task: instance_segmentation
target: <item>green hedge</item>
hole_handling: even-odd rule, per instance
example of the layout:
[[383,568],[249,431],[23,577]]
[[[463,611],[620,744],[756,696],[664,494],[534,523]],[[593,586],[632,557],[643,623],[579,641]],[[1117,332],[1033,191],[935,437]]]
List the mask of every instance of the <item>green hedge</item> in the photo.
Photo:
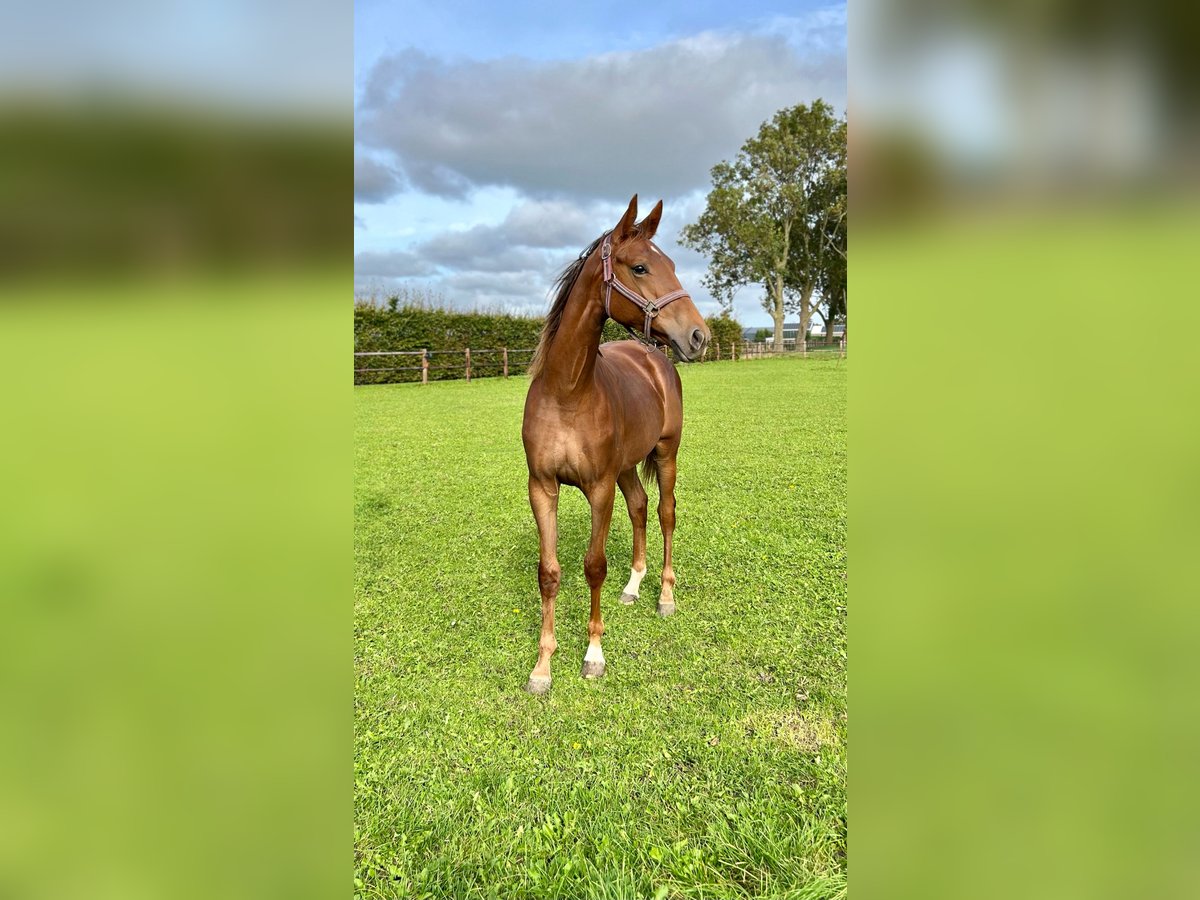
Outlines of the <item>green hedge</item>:
[[[354,351],[414,351],[424,349],[431,351],[429,378],[440,380],[464,377],[465,360],[462,351],[469,347],[473,350],[472,374],[484,377],[502,373],[501,355],[478,352],[506,347],[515,350],[536,347],[542,323],[540,318],[478,313],[463,313],[445,309],[416,306],[399,306],[394,310],[357,304],[354,311]],[[355,368],[385,369],[420,365],[420,356],[398,357],[355,357]],[[417,370],[355,374],[355,384],[419,381],[421,372]],[[510,373],[524,372],[532,353],[510,353]],[[446,371],[436,367],[455,367]]]
[[721,359],[730,359],[730,347],[735,343],[741,343],[743,339],[743,328],[741,324],[724,311],[718,316],[710,316],[706,320],[712,336],[712,341],[708,354],[709,359],[716,359],[716,346],[719,342],[721,352]]
[[[465,377],[465,348],[472,349],[472,377],[494,377],[502,374],[502,354],[481,352],[509,348],[509,374],[524,374],[532,357],[532,350],[537,346],[543,319],[494,313],[464,312],[423,305],[396,305],[394,309],[361,303],[354,308],[354,351],[431,351],[429,380],[445,380]],[[355,357],[354,369],[367,368],[380,370],[375,372],[355,372],[355,384],[367,384],[420,381],[420,356],[396,357]],[[717,329],[727,336],[732,327],[740,336],[740,326],[726,315],[708,319],[716,340]],[[607,341],[629,339],[627,332],[614,322],[608,321],[601,339]],[[723,348],[730,338],[722,337]]]

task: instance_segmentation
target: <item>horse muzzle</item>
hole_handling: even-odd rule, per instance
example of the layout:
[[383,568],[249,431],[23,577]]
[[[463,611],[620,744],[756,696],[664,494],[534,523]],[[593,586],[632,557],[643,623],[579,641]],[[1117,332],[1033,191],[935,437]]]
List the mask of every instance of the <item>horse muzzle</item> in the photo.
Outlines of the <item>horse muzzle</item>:
[[703,357],[709,343],[709,335],[706,329],[699,327],[693,327],[687,331],[686,340],[682,341],[672,334],[668,338],[677,358],[690,362],[695,361]]

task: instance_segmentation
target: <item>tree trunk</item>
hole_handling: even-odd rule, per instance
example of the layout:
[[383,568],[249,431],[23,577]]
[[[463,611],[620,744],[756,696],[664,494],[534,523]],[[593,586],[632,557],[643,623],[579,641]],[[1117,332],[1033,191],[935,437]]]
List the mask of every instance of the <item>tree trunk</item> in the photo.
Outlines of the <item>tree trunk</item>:
[[826,342],[831,345],[834,339],[834,323],[835,317],[831,310],[825,321]]
[[778,273],[772,291],[772,315],[774,322],[774,333],[773,352],[778,353],[783,350],[783,333],[785,314],[783,288],[783,275]]
[[775,327],[775,332],[773,349],[775,353],[782,353],[784,349],[783,334],[785,316],[784,281],[790,248],[792,223],[790,219],[784,219],[782,239],[783,237],[782,253],[776,261],[774,302],[773,315]]
[[821,318],[821,329],[826,331],[828,324],[828,315],[821,310],[819,302],[813,304],[813,315]]
[[805,286],[802,291],[800,310],[800,318],[799,331],[797,335],[797,347],[799,347],[799,340],[807,338],[813,312],[812,296],[813,292],[813,288],[811,284]]

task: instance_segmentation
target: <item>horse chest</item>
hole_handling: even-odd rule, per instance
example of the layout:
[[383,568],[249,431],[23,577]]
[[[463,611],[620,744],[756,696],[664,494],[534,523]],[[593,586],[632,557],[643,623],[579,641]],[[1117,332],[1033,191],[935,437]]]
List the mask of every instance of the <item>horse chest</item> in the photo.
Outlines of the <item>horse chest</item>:
[[598,427],[592,410],[559,411],[539,417],[540,432],[537,451],[530,461],[534,468],[568,483],[583,484],[609,474],[614,456],[614,436],[612,430]]

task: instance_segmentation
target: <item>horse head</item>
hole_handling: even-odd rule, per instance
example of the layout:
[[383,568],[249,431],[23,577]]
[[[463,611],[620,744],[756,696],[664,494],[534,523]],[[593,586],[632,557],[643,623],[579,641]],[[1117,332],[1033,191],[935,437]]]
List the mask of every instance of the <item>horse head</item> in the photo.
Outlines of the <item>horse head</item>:
[[680,360],[693,361],[703,356],[711,336],[709,328],[675,274],[675,264],[652,240],[657,230],[664,207],[661,199],[641,223],[637,223],[637,197],[636,193],[621,220],[606,239],[602,251],[605,284],[609,289],[608,316],[627,327],[642,329],[647,339],[656,339],[671,346]]

